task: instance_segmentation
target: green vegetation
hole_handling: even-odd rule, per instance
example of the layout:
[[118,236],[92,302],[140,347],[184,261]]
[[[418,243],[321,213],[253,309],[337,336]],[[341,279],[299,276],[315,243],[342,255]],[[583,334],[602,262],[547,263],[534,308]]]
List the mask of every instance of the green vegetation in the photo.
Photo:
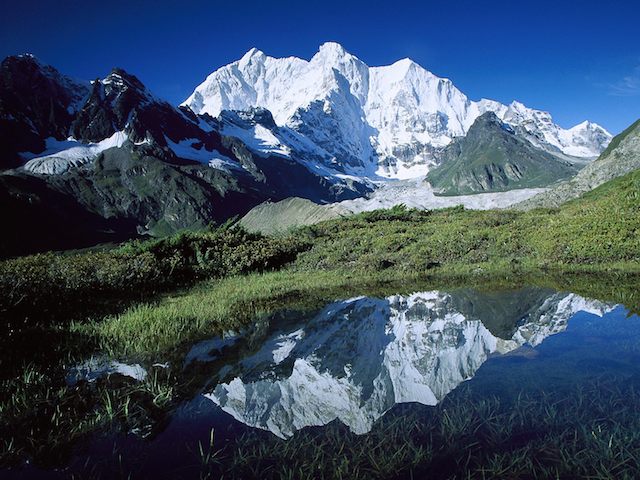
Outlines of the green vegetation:
[[513,271],[606,269],[610,268],[637,269],[640,258],[640,171],[635,172],[603,185],[585,196],[558,209],[540,209],[527,212],[504,210],[468,211],[459,207],[434,211],[409,210],[399,207],[384,211],[375,211],[307,227],[305,232],[313,242],[312,248],[298,257],[295,268],[305,270],[346,269],[366,272],[384,269],[418,272],[429,272],[435,269],[459,273],[472,272],[479,268],[504,269]]
[[[113,250],[62,255],[46,254],[0,262],[3,318],[15,329],[56,329],[78,341],[96,342],[103,351],[146,361],[146,366],[159,359],[179,366],[192,342],[238,328],[284,307],[298,311],[314,311],[333,299],[361,295],[383,296],[403,292],[464,287],[490,290],[525,285],[548,287],[621,303],[639,312],[640,238],[640,171],[606,184],[559,209],[476,212],[458,208],[424,212],[400,207],[329,221],[274,237],[261,236],[230,225],[206,232],[182,234],[150,242],[132,242]],[[449,399],[420,415],[383,416],[369,436],[354,436],[338,424],[298,432],[295,442],[286,442],[256,431],[222,447],[212,441],[193,450],[204,476],[247,478],[259,472],[263,478],[348,478],[402,476],[447,478],[465,473],[477,477],[539,478],[581,476],[632,478],[638,475],[638,417],[633,414],[640,405],[638,389],[600,386],[565,398],[522,396],[513,404],[503,399]],[[21,372],[0,380],[0,465],[15,465],[27,458],[44,468],[66,463],[76,442],[97,431],[129,432],[158,430],[175,404],[194,396],[209,379],[205,370],[196,378],[176,379],[159,367],[151,367],[146,381],[137,383],[115,375],[93,382],[66,386],[63,366],[75,363],[69,357],[51,367],[11,365],[4,372]],[[8,346],[14,337],[6,336],[2,339]]]
[[633,133],[636,128],[640,126],[640,118],[622,132],[614,137],[605,150],[600,154],[599,158],[604,158],[611,154],[629,135]]
[[140,383],[118,375],[111,375],[92,384],[81,382],[71,387],[66,385],[62,365],[54,373],[32,364],[25,364],[19,377],[0,381],[0,467],[14,465],[27,458],[44,467],[61,466],[71,458],[73,444],[100,429],[126,432],[136,429],[149,433],[165,418],[174,399],[173,379],[162,369],[155,369]]
[[[602,272],[638,273],[640,269],[640,202],[640,171],[605,185],[559,210],[537,210],[529,212],[501,211],[469,211],[459,208],[436,211],[420,211],[397,207],[389,210],[370,212],[305,228],[295,232],[297,259],[291,266],[280,272],[231,278],[202,284],[183,294],[167,296],[154,303],[134,306],[121,314],[99,321],[74,325],[76,331],[100,338],[108,348],[126,352],[160,351],[170,349],[205,332],[219,332],[223,329],[236,327],[295,298],[328,300],[333,295],[360,294],[375,284],[402,281],[407,285],[419,282],[442,286],[468,285],[475,283],[468,276],[476,277],[478,283],[529,283],[545,286],[556,276],[566,276],[572,272],[584,275]],[[272,237],[272,242],[291,241],[291,237]],[[558,279],[554,286],[566,289],[566,280]]]
[[[559,209],[540,209],[527,212],[513,211],[469,211],[459,208],[430,211],[409,210],[401,206],[329,221],[296,230],[286,235],[267,237],[228,225],[208,232],[188,233],[150,242],[132,242],[114,250],[67,255],[45,254],[0,262],[1,308],[11,327],[72,320],[72,330],[120,352],[156,352],[170,349],[204,334],[238,326],[296,297],[318,302],[340,294],[358,294],[376,284],[411,280],[442,285],[469,285],[471,276],[490,283],[546,283],[555,275],[608,272],[635,273],[640,272],[640,172],[635,172],[606,184]],[[158,294],[171,290],[179,292],[162,297]],[[190,291],[184,288],[205,280]]]
[[199,280],[276,269],[295,259],[297,253],[307,247],[305,243],[293,237],[272,238],[248,233],[243,230],[226,225],[210,231],[198,233],[185,232],[165,239],[145,242],[134,241],[114,250],[67,255],[47,253],[0,262],[0,310],[11,328],[19,328],[27,318],[29,324],[39,321],[49,323],[85,318],[89,315],[98,316],[121,309],[132,302],[146,300],[161,292],[192,284]]

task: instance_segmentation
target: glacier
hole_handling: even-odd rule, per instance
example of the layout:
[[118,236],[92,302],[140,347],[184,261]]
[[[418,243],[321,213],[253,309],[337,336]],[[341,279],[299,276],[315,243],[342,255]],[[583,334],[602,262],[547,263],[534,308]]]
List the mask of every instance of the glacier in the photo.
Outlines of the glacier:
[[[293,153],[286,150],[286,142],[278,142],[279,153],[307,157],[346,174],[363,177],[406,179],[424,176],[437,161],[436,153],[454,138],[465,134],[478,116],[490,110],[534,144],[560,156],[582,159],[593,159],[602,152],[613,136],[602,127],[588,120],[567,130],[554,123],[550,113],[529,108],[516,101],[508,105],[486,99],[472,101],[448,79],[439,77],[409,59],[400,60],[388,66],[370,67],[335,42],[327,42],[309,61],[294,57],[274,58],[253,47],[239,60],[216,70],[207,77],[182,104],[197,114],[207,114],[216,118],[228,110],[242,111],[261,107],[271,112],[278,127],[288,131],[298,147]],[[265,149],[274,149],[273,138],[269,137]]]

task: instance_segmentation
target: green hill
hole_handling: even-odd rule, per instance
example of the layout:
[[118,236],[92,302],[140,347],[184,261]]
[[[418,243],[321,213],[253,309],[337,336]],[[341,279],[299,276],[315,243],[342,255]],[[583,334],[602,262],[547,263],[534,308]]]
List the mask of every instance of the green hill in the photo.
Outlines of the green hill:
[[535,147],[528,141],[521,137],[500,121],[493,112],[487,112],[478,118],[471,127],[466,136],[455,140],[445,148],[440,157],[440,165],[428,173],[427,180],[437,192],[443,195],[458,195],[547,186],[559,180],[568,178],[576,174],[578,168],[570,162],[563,160],[548,152]]

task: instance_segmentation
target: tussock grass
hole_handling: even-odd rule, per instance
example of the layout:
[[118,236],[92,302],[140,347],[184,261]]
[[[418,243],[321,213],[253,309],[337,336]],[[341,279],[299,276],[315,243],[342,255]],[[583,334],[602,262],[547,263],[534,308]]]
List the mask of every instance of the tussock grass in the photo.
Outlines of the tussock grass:
[[118,315],[111,316],[99,321],[76,323],[71,326],[72,331],[99,337],[104,348],[116,351],[121,354],[165,352],[187,341],[192,341],[199,336],[220,334],[227,329],[238,329],[250,321],[283,306],[302,308],[318,307],[333,296],[387,284],[394,279],[372,275],[364,277],[344,272],[296,272],[285,270],[269,273],[230,277],[216,281],[205,282],[187,291],[165,296],[155,303],[137,305]]

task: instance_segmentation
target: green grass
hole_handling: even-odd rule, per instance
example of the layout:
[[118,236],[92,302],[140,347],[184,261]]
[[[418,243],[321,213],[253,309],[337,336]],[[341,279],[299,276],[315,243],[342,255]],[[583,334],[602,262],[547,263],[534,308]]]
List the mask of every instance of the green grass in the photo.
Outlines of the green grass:
[[150,300],[159,293],[191,285],[200,280],[277,269],[294,260],[298,252],[307,247],[302,241],[292,237],[271,238],[249,233],[240,228],[224,227],[198,233],[186,232],[160,240],[143,242],[135,241],[113,250],[64,255],[49,253],[14,259],[0,262],[0,309],[8,331],[37,323],[47,325],[120,311],[131,303]]
[[640,126],[640,120],[638,120],[631,125],[622,132],[614,137],[609,144],[605,150],[600,154],[599,159],[604,158],[610,154],[619,146],[621,142],[631,134],[634,130]]
[[72,331],[100,338],[103,348],[126,354],[156,353],[166,351],[203,335],[219,334],[226,329],[236,329],[259,317],[285,305],[302,309],[321,307],[323,303],[335,297],[354,292],[371,291],[400,279],[381,275],[370,275],[363,277],[345,272],[297,272],[283,270],[275,272],[233,277],[205,282],[189,290],[176,294],[166,295],[154,303],[141,304],[131,307],[123,313],[92,322],[77,322],[70,327]]
[[441,269],[472,272],[476,267],[532,270],[536,269],[575,270],[593,268],[637,269],[640,257],[640,172],[635,172],[608,183],[559,209],[541,209],[525,212],[504,210],[472,211],[456,208],[431,211],[409,210],[397,207],[391,210],[365,213],[308,227],[304,230],[313,246],[298,256],[295,268],[305,270],[348,269],[365,272],[386,269],[419,272]]
[[[640,264],[640,170],[606,184],[559,209],[540,209],[529,212],[497,210],[473,211],[456,208],[432,211],[409,210],[403,207],[364,213],[299,229],[287,235],[267,237],[229,226],[203,233],[186,233],[153,242],[133,242],[115,250],[71,255],[38,255],[0,263],[1,309],[9,322],[20,325],[57,319],[73,320],[72,331],[97,339],[108,348],[127,353],[156,352],[167,350],[203,335],[237,327],[295,297],[329,300],[330,295],[367,294],[373,285],[386,282],[405,283],[410,279],[428,279],[432,285],[469,284],[472,277],[501,282],[571,273],[638,273]],[[159,293],[173,290],[178,292],[159,298]],[[198,281],[203,282],[190,290],[185,289]]]
[[[72,331],[98,339],[105,348],[122,353],[155,353],[169,350],[200,337],[239,327],[297,297],[315,306],[338,296],[369,294],[376,285],[390,283],[397,289],[420,281],[435,288],[483,283],[507,285],[517,283],[544,284],[557,277],[556,287],[566,284],[569,273],[583,279],[595,274],[631,274],[640,272],[640,172],[635,172],[599,188],[559,209],[541,209],[530,212],[508,211],[469,211],[459,208],[431,211],[409,210],[403,207],[365,213],[300,229],[287,236],[265,237],[231,229],[202,234],[186,234],[160,241],[133,243],[114,252],[54,258],[55,271],[40,283],[54,283],[63,290],[59,298],[85,291],[93,301],[102,291],[95,279],[102,279],[117,292],[124,290],[144,290],[144,285],[189,285],[188,280],[211,278],[190,289],[185,288],[164,296],[145,300],[106,316],[96,314],[91,322],[82,317],[72,323]],[[46,263],[41,256],[24,261],[27,266],[40,265],[25,278],[37,277]],[[111,273],[96,258],[110,259],[117,268]],[[142,273],[136,284],[139,269],[146,273],[145,258],[151,265],[152,274]],[[59,275],[65,282],[55,281]]]

